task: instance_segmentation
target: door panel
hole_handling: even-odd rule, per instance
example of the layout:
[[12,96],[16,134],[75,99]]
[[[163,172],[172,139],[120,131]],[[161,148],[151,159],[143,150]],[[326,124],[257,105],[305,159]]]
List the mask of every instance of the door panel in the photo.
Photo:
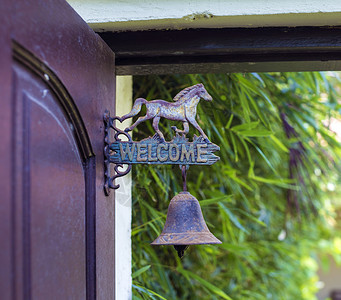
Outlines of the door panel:
[[12,261],[11,260],[11,237],[12,223],[11,210],[12,204],[11,200],[12,186],[11,174],[12,164],[11,157],[12,147],[11,124],[11,45],[10,40],[11,22],[10,18],[11,12],[11,4],[10,0],[2,0],[0,6],[1,25],[0,28],[0,101],[1,108],[0,109],[0,243],[1,247],[0,254],[0,294],[2,299],[9,299],[12,293],[11,278]]
[[104,134],[102,117],[105,109],[110,109],[114,114],[115,98],[114,54],[64,0],[23,0],[11,1],[3,0],[6,9],[0,9],[0,15],[4,23],[0,30],[2,46],[0,50],[2,66],[0,72],[1,88],[0,133],[1,187],[0,220],[1,240],[5,245],[0,253],[0,294],[3,299],[114,299],[114,193],[106,198],[103,191],[103,142]]
[[16,262],[23,260],[21,264],[17,263],[17,274],[24,270],[22,285],[25,299],[86,299],[86,276],[85,215],[85,183],[82,162],[75,138],[66,116],[54,94],[46,84],[36,75],[16,63],[13,66],[13,96],[15,125],[13,134],[16,138],[14,180],[18,185],[18,191],[15,195],[15,225],[17,257]]

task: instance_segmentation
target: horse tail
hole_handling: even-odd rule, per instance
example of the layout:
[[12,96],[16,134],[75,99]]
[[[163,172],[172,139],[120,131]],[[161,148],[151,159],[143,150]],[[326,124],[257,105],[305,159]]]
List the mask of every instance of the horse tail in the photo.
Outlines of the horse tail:
[[121,118],[121,122],[128,118],[134,117],[135,116],[141,111],[142,105],[147,103],[148,101],[146,99],[142,98],[137,98],[135,101],[131,111],[127,114],[122,117]]

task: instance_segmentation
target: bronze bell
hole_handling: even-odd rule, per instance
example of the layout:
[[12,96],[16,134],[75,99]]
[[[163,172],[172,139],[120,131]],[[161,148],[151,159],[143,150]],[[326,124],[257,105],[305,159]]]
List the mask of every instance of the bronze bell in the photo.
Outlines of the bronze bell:
[[173,245],[178,252],[179,257],[182,257],[184,251],[189,245],[208,244],[221,244],[221,241],[216,238],[209,230],[204,220],[200,206],[199,201],[187,191],[182,191],[171,199],[168,209],[166,221],[164,228],[160,236],[153,241],[150,245]]

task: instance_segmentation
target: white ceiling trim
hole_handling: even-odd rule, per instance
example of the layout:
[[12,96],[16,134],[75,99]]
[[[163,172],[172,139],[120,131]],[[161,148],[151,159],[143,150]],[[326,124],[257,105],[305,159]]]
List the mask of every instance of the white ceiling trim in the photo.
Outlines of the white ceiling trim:
[[341,0],[288,0],[284,1],[274,0],[232,0],[228,1],[216,0],[209,1],[205,0],[134,0],[68,0],[69,3],[95,31],[106,31],[162,29],[207,28],[240,27],[283,26],[336,26],[341,25]]

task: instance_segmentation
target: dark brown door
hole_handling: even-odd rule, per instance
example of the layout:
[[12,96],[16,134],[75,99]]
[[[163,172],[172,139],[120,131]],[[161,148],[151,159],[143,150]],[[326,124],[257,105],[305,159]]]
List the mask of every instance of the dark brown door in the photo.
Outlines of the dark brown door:
[[0,31],[1,82],[0,137],[0,231],[1,250],[0,255],[0,299],[114,299],[114,197],[105,197],[103,191],[103,124],[102,117],[106,108],[114,112],[114,55],[106,45],[84,22],[67,3],[61,0],[18,0],[2,2],[0,15],[5,24]]

